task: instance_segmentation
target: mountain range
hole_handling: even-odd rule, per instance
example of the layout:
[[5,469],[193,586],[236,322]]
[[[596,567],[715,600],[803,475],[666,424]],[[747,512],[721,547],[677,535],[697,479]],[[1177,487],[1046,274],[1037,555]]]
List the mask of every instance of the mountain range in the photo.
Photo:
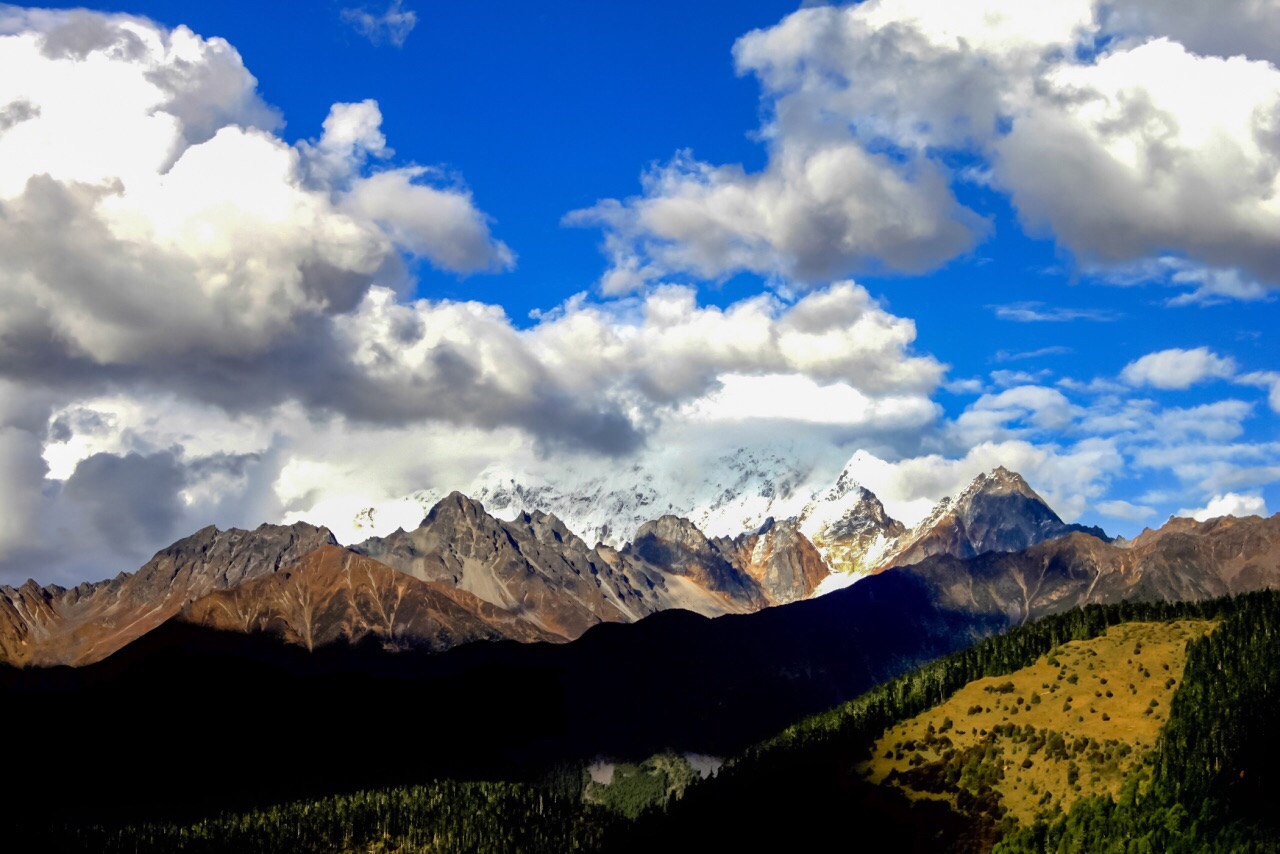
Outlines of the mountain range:
[[[640,525],[631,541],[616,548],[600,541],[591,547],[555,516],[537,509],[499,520],[476,500],[455,492],[436,502],[418,527],[342,548],[329,530],[305,524],[260,526],[255,531],[203,529],[161,551],[138,571],[68,589],[29,582],[19,587],[0,587],[0,660],[23,666],[82,665],[100,660],[173,618],[225,631],[262,632],[305,647],[376,640],[389,650],[420,649],[438,651],[475,640],[571,641],[599,623],[632,623],[664,610],[681,609],[708,617],[748,613],[804,601],[893,568],[914,567],[942,604],[965,613],[1004,614],[1017,621],[1077,604],[1133,597],[1176,599],[1201,597],[1270,585],[1275,561],[1239,565],[1239,558],[1186,545],[1194,557],[1177,559],[1167,550],[1182,537],[1203,540],[1201,528],[1181,518],[1128,542],[1113,542],[1100,530],[1065,524],[1020,475],[1000,467],[980,476],[910,529],[890,517],[878,499],[846,474],[793,518],[767,519],[755,530],[710,539],[689,519],[668,514]],[[1049,569],[1073,568],[1060,578]]]
[[[99,738],[38,738],[39,756],[24,764],[32,793],[56,787],[68,803],[101,803],[115,798],[210,803],[449,775],[506,775],[604,756],[642,758],[666,749],[724,756],[915,667],[1042,616],[1093,603],[1192,600],[1280,585],[1280,516],[1172,521],[1126,542],[1065,526],[1019,475],[1001,469],[985,474],[911,530],[896,524],[861,487],[846,489],[823,519],[829,537],[816,544],[804,533],[808,519],[777,520],[735,537],[707,537],[688,519],[666,515],[647,523],[623,547],[589,546],[548,513],[532,512],[497,520],[478,502],[455,493],[438,502],[419,527],[344,549],[322,527],[265,525],[253,531],[205,529],[163,550],[136,573],[70,589],[26,585],[0,589],[0,685],[13,731],[75,733],[88,722]],[[270,771],[227,793],[199,761],[169,762],[156,778],[154,750],[225,732],[232,756],[269,758]],[[104,792],[98,782],[65,774],[89,755],[145,782],[127,792]],[[843,589],[819,592],[836,575],[822,555],[838,543],[876,569]],[[339,726],[368,741],[359,751],[333,750],[319,732]],[[279,720],[299,736],[282,740]]]
[[[667,514],[639,526],[632,540],[617,548],[601,542],[591,547],[555,516],[536,509],[503,521],[490,514],[480,502],[455,492],[438,501],[416,529],[369,539],[348,549],[361,557],[366,590],[356,595],[348,566],[341,605],[332,600],[335,578],[319,569],[334,562],[302,560],[320,547],[340,548],[330,530],[300,523],[289,526],[264,525],[253,531],[206,528],[166,548],[135,573],[69,589],[35,584],[0,588],[0,658],[23,665],[84,664],[99,660],[178,614],[224,629],[275,630],[285,640],[306,645],[378,636],[392,649],[414,644],[437,650],[471,638],[570,641],[600,622],[632,622],[675,607],[711,617],[796,602],[886,568],[940,554],[966,559],[989,551],[1016,551],[1072,532],[1018,474],[998,469],[983,475],[911,530],[889,517],[875,496],[845,475],[793,519],[767,518],[756,530],[710,539],[689,519]],[[461,609],[471,623],[455,630],[397,623],[385,614],[378,588],[395,591],[400,619],[441,618]],[[327,607],[314,612],[306,596],[323,597]],[[289,569],[288,584],[261,581]]]

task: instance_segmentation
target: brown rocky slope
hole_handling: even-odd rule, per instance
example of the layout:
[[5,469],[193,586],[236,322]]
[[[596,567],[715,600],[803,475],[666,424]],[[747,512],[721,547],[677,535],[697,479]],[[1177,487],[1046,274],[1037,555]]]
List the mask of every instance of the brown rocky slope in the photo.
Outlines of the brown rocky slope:
[[24,665],[87,664],[101,659],[165,622],[197,598],[284,569],[321,546],[337,544],[330,530],[300,523],[288,526],[263,525],[252,531],[233,529],[222,531],[212,525],[163,549],[135,573],[123,573],[107,581],[82,584],[69,589],[54,585],[41,587],[32,580],[17,588],[0,586],[0,661]]
[[356,644],[373,640],[386,650],[416,649],[437,651],[478,640],[562,641],[566,638],[542,631],[533,624],[451,585],[426,583],[339,546],[325,546],[310,553],[289,568],[201,598],[187,605],[179,617],[182,621],[225,631],[267,633],[310,650],[338,642]]

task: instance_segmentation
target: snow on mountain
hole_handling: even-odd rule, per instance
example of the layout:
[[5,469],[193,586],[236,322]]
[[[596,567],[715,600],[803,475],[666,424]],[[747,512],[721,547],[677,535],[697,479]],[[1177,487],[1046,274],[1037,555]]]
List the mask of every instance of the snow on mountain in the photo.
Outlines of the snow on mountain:
[[[802,511],[799,518],[801,532],[812,541],[833,573],[843,573],[858,576],[867,574],[879,567],[906,529],[903,525],[890,517],[877,497],[855,480],[847,466],[832,487],[814,498]],[[827,581],[828,588],[837,582]]]
[[[855,478],[865,452],[858,452],[844,464],[820,457],[797,442],[741,447],[723,455],[649,456],[644,461],[610,467],[593,458],[574,463],[532,461],[518,468],[491,466],[460,491],[480,502],[494,517],[511,520],[523,513],[551,513],[588,544],[601,543],[616,549],[633,540],[641,526],[666,515],[689,519],[707,539],[732,538],[760,528],[770,519],[791,520],[816,548],[831,574],[818,585],[815,596],[837,589],[888,566],[909,564],[939,552],[965,558],[987,551],[1015,551],[1080,528],[1064,524],[1020,476],[1001,467],[980,475],[956,494],[942,499],[924,519],[909,529],[889,515],[879,498]],[[353,542],[371,535],[388,535],[396,526],[411,530],[444,495],[439,489],[424,489],[394,503],[362,511],[352,523]]]
[[[816,495],[828,488],[843,461],[820,456],[798,444],[778,443],[745,447],[711,458],[675,458],[658,454],[650,460],[611,467],[595,459],[567,464],[558,460],[554,468],[542,469],[535,462],[518,470],[493,465],[459,491],[481,502],[489,513],[508,520],[523,512],[539,511],[554,514],[587,543],[601,542],[617,548],[632,539],[641,525],[667,514],[690,519],[707,537],[732,536],[760,527],[768,518],[786,519],[799,516]],[[445,493],[435,488],[422,490],[392,505],[362,511],[354,522],[355,539],[391,533],[395,525],[411,529],[403,520],[411,515],[420,519]]]

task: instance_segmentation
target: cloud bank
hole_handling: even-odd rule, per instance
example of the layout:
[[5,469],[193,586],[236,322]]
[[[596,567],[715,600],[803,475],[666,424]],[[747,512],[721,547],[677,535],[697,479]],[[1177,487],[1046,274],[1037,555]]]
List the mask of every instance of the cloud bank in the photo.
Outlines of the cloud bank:
[[767,120],[761,131],[770,159],[760,172],[702,162],[687,151],[645,173],[640,194],[622,201],[606,200],[570,219],[604,227],[611,266],[601,283],[606,292],[625,292],[671,275],[725,276],[745,270],[813,283],[870,268],[919,273],[967,252],[989,233],[991,225],[957,199],[957,187],[972,181],[1008,195],[1028,230],[1051,237],[1085,269],[1098,273],[1168,257],[1172,265],[1150,268],[1172,284],[1191,288],[1183,302],[1255,297],[1280,283],[1280,249],[1274,237],[1280,224],[1280,74],[1272,41],[1278,15],[1269,4],[1238,0],[1212,7],[1170,0],[1066,0],[1047,7],[1008,0],[870,0],[853,5],[805,7],[776,25],[744,35],[733,49],[738,72],[758,79]]
[[[1280,378],[1203,347],[1152,352],[1095,378],[1006,370],[948,383],[948,366],[918,346],[916,328],[846,275],[855,270],[926,271],[972,249],[993,226],[957,200],[958,181],[975,181],[1011,196],[1028,225],[1044,228],[1100,275],[1167,278],[1192,302],[1267,297],[1273,284],[1276,83],[1265,15],[1179,40],[1200,14],[1177,2],[1099,6],[1073,0],[1046,11],[1015,3],[913,4],[874,0],[849,8],[811,7],[738,41],[734,59],[763,86],[769,164],[760,172],[701,162],[687,152],[648,171],[638,196],[569,215],[569,222],[603,225],[611,268],[597,292],[580,294],[525,321],[481,300],[428,298],[417,291],[419,269],[460,277],[511,270],[518,260],[492,219],[451,169],[397,158],[375,100],[333,104],[312,136],[292,142],[231,44],[132,16],[0,8],[0,496],[0,579],[81,580],[135,568],[157,548],[200,527],[297,518],[344,526],[360,508],[391,503],[424,487],[461,488],[495,464],[537,470],[695,471],[725,447],[777,446],[779,435],[808,455],[808,470],[837,472],[845,463],[905,521],[998,463],[1021,470],[1066,518],[1094,510],[1116,520],[1143,521],[1163,506],[1248,507],[1261,486],[1280,478],[1280,448],[1239,438],[1260,410],[1280,411]],[[688,279],[713,280],[745,270],[771,277],[777,291],[711,306]],[[991,309],[1016,322],[1104,321],[1112,315],[1027,301]],[[398,45],[417,19],[399,3],[348,21]],[[1126,469],[1153,474],[1166,488],[1118,498],[1111,491]],[[1166,396],[1214,380],[1233,395],[1196,407]],[[973,397],[947,411],[935,399],[942,387]],[[1052,345],[996,360],[1065,354]],[[1052,158],[1071,180],[1029,167]],[[1233,97],[1204,102],[1207,86],[1229,88]],[[1174,90],[1165,79],[1177,73],[1199,83]]]

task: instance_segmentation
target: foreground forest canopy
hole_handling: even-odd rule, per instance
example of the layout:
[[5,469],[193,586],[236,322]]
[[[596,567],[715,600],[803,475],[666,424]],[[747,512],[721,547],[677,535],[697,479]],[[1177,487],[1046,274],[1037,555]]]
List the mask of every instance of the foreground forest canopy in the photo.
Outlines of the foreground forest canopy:
[[[1199,603],[1090,607],[1039,621],[913,671],[826,713],[809,718],[731,760],[713,778],[682,781],[683,798],[652,782],[632,784],[624,807],[598,796],[586,803],[587,774],[580,768],[553,768],[539,781],[466,783],[446,781],[306,800],[191,820],[106,823],[72,818],[12,828],[42,850],[125,852],[392,851],[525,852],[682,850],[700,846],[775,842],[800,846],[858,825],[909,850],[1031,851],[1280,851],[1280,831],[1268,806],[1280,792],[1276,777],[1280,741],[1274,731],[1280,675],[1280,593],[1269,592]],[[965,729],[999,735],[1029,751],[1043,729],[992,722],[986,709],[1019,709],[1024,720],[1053,704],[1060,719],[1070,691],[1075,714],[1103,725],[1105,689],[1087,690],[1108,649],[1099,640],[1109,638],[1119,666],[1133,667],[1135,685],[1107,683],[1129,695],[1162,691],[1145,724],[1168,713],[1155,744],[1141,756],[1121,756],[1121,738],[1066,745],[1045,738],[1037,753],[1088,769],[1094,751],[1103,759],[1096,774],[1078,771],[1069,784],[1077,798],[1050,798],[1038,813],[1005,809],[997,787],[968,779],[949,799],[911,798],[902,785],[876,785],[869,770],[889,730],[933,725],[936,740],[946,718],[955,737],[959,716],[938,711],[950,700],[976,689],[989,699]],[[1036,704],[1019,683],[1029,672],[1050,686]],[[648,789],[654,803],[635,818],[634,792]],[[1176,675],[1182,651],[1160,639],[1185,638],[1185,664]],[[1125,771],[1114,780],[1102,769]]]

